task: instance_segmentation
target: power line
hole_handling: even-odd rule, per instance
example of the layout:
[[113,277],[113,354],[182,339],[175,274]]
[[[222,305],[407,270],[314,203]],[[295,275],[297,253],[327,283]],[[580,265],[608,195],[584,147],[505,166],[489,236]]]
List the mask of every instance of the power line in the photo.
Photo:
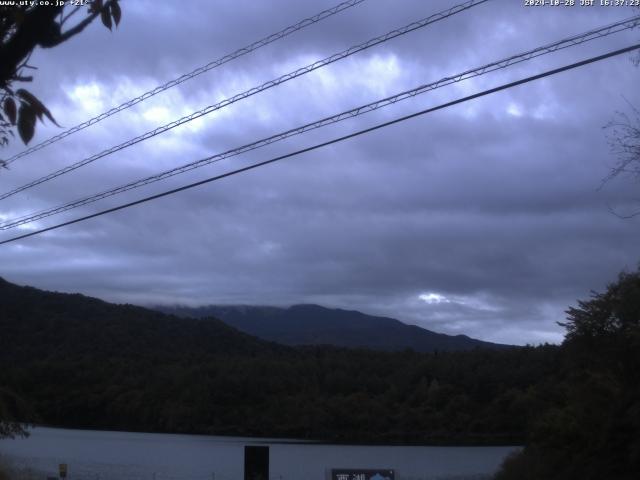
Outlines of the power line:
[[468,1],[399,28],[337,53],[274,79],[210,106],[162,126],[125,142],[51,173],[13,190],[0,195],[0,201],[18,193],[75,170],[106,156],[136,144],[215,111],[296,78],[335,62],[372,47],[454,15],[478,5],[485,3],[490,0],[470,0]]
[[256,50],[288,36],[289,35],[361,3],[367,0],[347,0],[331,8],[304,19],[297,23],[289,26],[278,32],[270,35],[215,60],[175,79],[171,80],[124,103],[52,137],[17,154],[5,161],[7,165],[17,160],[54,143],[72,134],[82,130],[103,120],[119,112],[129,108],[151,97],[204,73]]
[[6,230],[86,205],[140,187],[253,150],[315,129],[361,115],[445,86],[501,69],[544,55],[635,27],[640,23],[640,15],[602,27],[549,44],[451,76],[355,108],[270,136],[218,154],[209,156],[187,164],[86,197],[61,205],[25,215],[5,222],[0,226],[0,230]]
[[324,142],[260,162],[180,187],[111,208],[49,227],[1,241],[0,245],[5,244],[84,221],[154,200],[209,183],[286,159],[368,133],[398,123],[429,113],[446,108],[507,89],[599,61],[633,51],[640,48],[640,43],[601,55],[512,82],[433,107],[361,130]]

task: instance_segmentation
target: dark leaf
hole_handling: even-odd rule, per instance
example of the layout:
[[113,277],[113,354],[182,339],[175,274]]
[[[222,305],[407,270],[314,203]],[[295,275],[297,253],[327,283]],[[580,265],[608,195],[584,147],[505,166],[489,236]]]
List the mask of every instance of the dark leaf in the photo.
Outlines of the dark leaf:
[[112,26],[112,22],[109,10],[107,9],[103,9],[100,14],[102,22],[105,26],[106,27],[111,30]]
[[103,5],[103,4],[102,0],[94,0],[91,4],[90,8],[89,9],[89,14],[93,14],[98,12],[102,9]]
[[26,144],[32,139],[35,131],[36,114],[32,106],[21,101],[17,124],[18,131],[22,141]]
[[38,106],[43,106],[39,99],[29,92],[27,90],[23,89],[19,89],[16,93],[19,97],[27,103],[38,108]]
[[42,102],[29,92],[23,89],[19,89],[16,94],[20,97],[33,107],[35,113],[41,120],[43,114],[53,123],[57,126],[60,127],[60,126],[55,120],[50,111],[46,108]]
[[15,125],[17,117],[17,108],[15,102],[12,98],[8,97],[4,103],[4,111],[12,125]]
[[121,16],[121,9],[117,1],[118,0],[112,0],[111,7],[110,5],[111,10],[111,14],[115,23],[116,26],[118,26],[120,22]]

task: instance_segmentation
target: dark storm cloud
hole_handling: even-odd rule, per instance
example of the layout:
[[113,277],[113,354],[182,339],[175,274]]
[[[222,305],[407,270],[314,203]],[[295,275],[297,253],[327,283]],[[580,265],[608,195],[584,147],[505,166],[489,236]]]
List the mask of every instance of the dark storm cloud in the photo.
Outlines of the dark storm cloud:
[[[13,281],[64,291],[77,291],[111,300],[141,303],[239,303],[284,305],[310,301],[383,314],[448,333],[463,333],[490,340],[521,343],[560,340],[561,332],[555,323],[569,305],[612,280],[618,271],[636,265],[638,218],[623,222],[609,212],[609,207],[627,212],[637,208],[638,184],[620,179],[598,188],[613,162],[602,126],[629,101],[638,105],[637,71],[624,56],[435,113],[306,155],[138,207],[1,248],[2,276]],[[494,1],[234,105],[2,202],[0,214],[9,218],[87,195],[425,83],[632,15],[632,10],[598,8],[525,8],[520,1]],[[126,2],[121,27],[112,34],[97,23],[68,44],[33,55],[39,70],[33,89],[67,127],[332,4],[280,0],[272,2]],[[452,5],[451,1],[371,1],[188,82],[14,164],[0,179],[4,191],[320,58]],[[433,105],[637,41],[637,32],[622,34],[423,95],[406,102],[84,208],[84,214],[303,147]],[[40,227],[77,216],[79,211],[36,223]],[[39,128],[36,141],[59,132],[54,126]],[[16,142],[7,152],[20,151]]]

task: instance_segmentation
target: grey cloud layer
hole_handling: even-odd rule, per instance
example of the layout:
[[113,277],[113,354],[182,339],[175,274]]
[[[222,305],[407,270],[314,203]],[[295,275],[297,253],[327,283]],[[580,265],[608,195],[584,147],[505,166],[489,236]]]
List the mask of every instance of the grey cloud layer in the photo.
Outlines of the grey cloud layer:
[[[615,59],[421,118],[346,143],[159,201],[0,249],[1,275],[12,281],[131,302],[288,304],[312,301],[389,315],[440,331],[519,343],[559,340],[563,310],[638,262],[638,218],[623,222],[609,213],[608,206],[625,210],[637,207],[638,184],[620,179],[598,190],[612,160],[602,127],[627,100],[638,105],[637,71],[626,58]],[[64,202],[292,127],[391,93],[631,15],[616,9],[527,9],[515,1],[495,1],[239,104],[201,121],[197,128],[183,127],[1,204],[0,215],[11,215]],[[95,98],[106,104],[139,85],[151,87],[332,4],[281,0],[274,2],[127,2],[121,28],[112,34],[98,24],[68,44],[33,56],[39,76],[33,88],[66,127],[90,114],[77,103]],[[452,4],[447,1],[372,1],[199,78],[25,159],[0,178],[4,190],[143,132],[173,118]],[[550,56],[458,86],[432,92],[415,100],[214,166],[89,207],[86,212],[192,181],[240,165],[298,148],[513,79],[637,41],[637,31]],[[446,300],[429,303],[419,296],[433,291]],[[58,131],[49,126],[38,131],[38,140]]]

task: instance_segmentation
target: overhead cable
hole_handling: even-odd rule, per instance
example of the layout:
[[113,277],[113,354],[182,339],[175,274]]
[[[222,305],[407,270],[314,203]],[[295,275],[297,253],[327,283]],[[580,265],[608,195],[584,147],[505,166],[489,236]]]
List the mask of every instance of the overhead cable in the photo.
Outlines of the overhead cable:
[[0,230],[6,230],[89,204],[140,187],[253,150],[306,132],[367,113],[442,87],[514,65],[563,49],[577,45],[640,25],[640,15],[629,19],[576,35],[515,55],[426,84],[396,94],[289,130],[210,156],[108,190],[61,205],[36,212],[32,212],[21,217],[0,224]]
[[412,114],[404,116],[324,142],[244,167],[170,190],[88,215],[1,241],[0,245],[6,244],[81,222],[131,207],[216,181],[305,153],[349,139],[423,115],[517,86],[589,64],[636,50],[640,48],[640,43],[594,57],[512,82],[433,107],[428,108]]
[[4,161],[7,165],[17,160],[54,143],[72,134],[82,130],[103,120],[119,112],[129,108],[145,100],[204,73],[272,43],[305,28],[361,3],[367,0],[347,0],[331,8],[304,19],[277,32],[252,43],[233,52],[225,55],[205,65],[199,67],[190,72],[168,82],[127,101],[122,104],[81,123],[24,150]]
[[362,51],[400,36],[447,18],[481,4],[485,3],[490,0],[470,0],[461,4],[457,5],[418,21],[414,22],[352,47],[284,75],[214,104],[134,138],[46,175],[15,189],[0,195],[0,201],[18,193],[68,173],[102,158],[172,129],[237,102],[323,67]]

